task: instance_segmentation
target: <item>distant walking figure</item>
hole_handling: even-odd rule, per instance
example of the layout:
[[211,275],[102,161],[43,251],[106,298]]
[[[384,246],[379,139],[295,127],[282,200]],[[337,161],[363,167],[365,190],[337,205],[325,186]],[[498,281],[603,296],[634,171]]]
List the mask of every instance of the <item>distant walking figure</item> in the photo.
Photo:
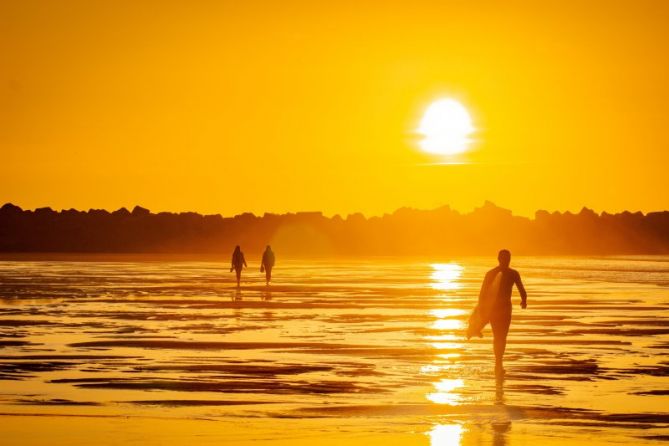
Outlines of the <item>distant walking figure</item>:
[[505,249],[499,252],[498,257],[499,265],[488,272],[485,276],[479,295],[478,303],[469,320],[469,326],[467,332],[468,339],[475,335],[482,338],[482,330],[489,321],[492,327],[495,359],[495,373],[497,377],[503,377],[505,372],[503,366],[503,358],[506,346],[507,336],[510,326],[512,311],[511,297],[513,285],[515,284],[521,296],[521,308],[525,309],[527,305],[527,294],[518,272],[510,267],[511,253]]
[[232,255],[231,265],[230,272],[234,269],[236,273],[237,285],[238,289],[240,287],[241,273],[244,267],[248,267],[247,266],[243,252],[241,250],[239,245],[237,245]]
[[275,263],[275,256],[270,246],[271,245],[267,245],[262,257],[262,259],[260,271],[263,272],[264,270],[266,277],[266,285],[270,285],[272,269]]

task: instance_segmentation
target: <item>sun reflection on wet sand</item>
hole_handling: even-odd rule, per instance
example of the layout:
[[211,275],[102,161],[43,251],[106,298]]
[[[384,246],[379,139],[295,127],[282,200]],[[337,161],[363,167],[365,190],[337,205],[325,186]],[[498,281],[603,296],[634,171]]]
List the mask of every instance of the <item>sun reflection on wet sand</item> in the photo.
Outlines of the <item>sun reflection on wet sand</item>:
[[463,348],[463,344],[458,342],[434,342],[431,344],[433,348],[440,350],[459,350]]
[[466,311],[458,309],[434,309],[430,311],[430,314],[438,318],[443,318],[454,317],[462,315],[466,313]]
[[426,395],[427,399],[437,404],[458,405],[461,401],[461,395],[452,391],[464,387],[464,380],[459,378],[457,379],[443,379],[433,384],[437,392],[431,393]]
[[463,328],[463,324],[462,321],[455,319],[441,319],[434,322],[431,328],[438,330],[454,330]]
[[[425,336],[425,340],[436,350],[433,364],[426,365],[421,368],[422,373],[441,373],[446,372],[454,366],[454,362],[458,359],[463,348],[463,343],[457,342],[463,338],[458,332],[462,330],[464,323],[458,317],[465,313],[464,309],[454,309],[433,309],[429,313],[437,319],[431,324],[430,328],[440,333],[435,335]],[[440,404],[456,405],[461,403],[462,397],[456,390],[465,386],[464,380],[460,378],[451,379],[443,378],[433,384],[435,392],[427,393],[426,398],[433,403]],[[461,285],[458,280],[462,274],[463,267],[454,263],[446,264],[432,264],[434,270],[430,277],[436,282],[431,284],[432,288],[442,291],[451,291],[459,289]],[[452,437],[457,433],[458,443],[461,432],[461,425],[438,425],[430,433],[432,444],[455,444]],[[442,350],[449,350],[448,354]]]
[[428,432],[430,439],[430,446],[456,446],[460,445],[463,431],[462,425],[458,424],[442,424],[438,425],[435,425],[433,429]]
[[456,290],[461,288],[462,286],[458,281],[462,274],[464,268],[460,265],[456,263],[448,263],[444,264],[432,264],[433,271],[430,278],[435,282],[431,284],[433,289],[440,290]]

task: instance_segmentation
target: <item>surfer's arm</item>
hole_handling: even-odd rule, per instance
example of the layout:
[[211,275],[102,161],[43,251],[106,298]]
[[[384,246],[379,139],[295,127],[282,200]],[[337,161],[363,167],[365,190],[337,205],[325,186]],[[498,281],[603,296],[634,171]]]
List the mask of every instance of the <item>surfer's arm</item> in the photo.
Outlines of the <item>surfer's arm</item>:
[[521,298],[521,303],[525,305],[526,305],[527,299],[527,293],[525,289],[519,274],[520,273],[516,272],[515,279],[515,284],[520,294]]

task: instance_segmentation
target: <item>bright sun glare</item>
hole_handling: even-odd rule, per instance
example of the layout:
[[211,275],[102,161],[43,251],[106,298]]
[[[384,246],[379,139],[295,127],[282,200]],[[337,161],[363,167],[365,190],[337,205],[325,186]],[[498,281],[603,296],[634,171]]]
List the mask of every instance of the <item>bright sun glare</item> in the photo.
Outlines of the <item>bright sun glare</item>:
[[422,150],[429,153],[444,155],[453,155],[465,152],[471,142],[470,135],[475,131],[470,114],[460,102],[452,99],[440,99],[430,105],[421,119],[417,132],[422,137],[419,143]]

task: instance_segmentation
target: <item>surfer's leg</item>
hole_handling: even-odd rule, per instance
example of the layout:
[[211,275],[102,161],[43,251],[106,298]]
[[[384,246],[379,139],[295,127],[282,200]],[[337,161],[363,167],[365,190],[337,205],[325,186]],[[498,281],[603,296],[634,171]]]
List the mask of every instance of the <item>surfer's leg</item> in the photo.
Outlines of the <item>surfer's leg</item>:
[[505,305],[494,309],[491,319],[491,325],[493,333],[494,343],[495,365],[496,373],[503,373],[503,358],[505,351],[508,333],[511,320],[511,307]]
[[237,287],[240,287],[241,275],[241,268],[236,268],[235,271],[236,273]]

